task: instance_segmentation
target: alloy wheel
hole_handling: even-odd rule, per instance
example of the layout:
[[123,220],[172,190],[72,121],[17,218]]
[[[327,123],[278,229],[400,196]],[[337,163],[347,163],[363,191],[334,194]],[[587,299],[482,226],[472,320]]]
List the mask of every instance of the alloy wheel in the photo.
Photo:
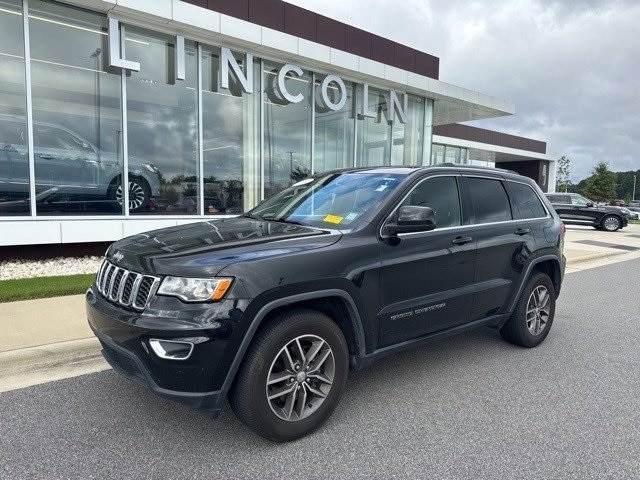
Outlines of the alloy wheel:
[[609,231],[613,231],[618,230],[620,226],[620,222],[618,218],[611,216],[613,217],[610,217],[606,218],[603,224],[604,228]]
[[[129,210],[132,211],[140,208],[145,200],[146,196],[144,189],[141,185],[134,181],[129,181]],[[123,204],[123,192],[122,185],[119,185],[116,190],[116,200],[120,206]]]
[[286,344],[278,353],[271,364],[266,384],[266,395],[271,410],[281,419],[287,421],[298,421],[308,417],[316,411],[322,404],[331,390],[335,375],[335,360],[332,349],[325,340],[315,335],[303,335],[297,337]]
[[550,294],[546,287],[540,285],[533,290],[528,300],[526,312],[526,319],[527,327],[530,333],[535,336],[539,335],[546,327],[550,314]]

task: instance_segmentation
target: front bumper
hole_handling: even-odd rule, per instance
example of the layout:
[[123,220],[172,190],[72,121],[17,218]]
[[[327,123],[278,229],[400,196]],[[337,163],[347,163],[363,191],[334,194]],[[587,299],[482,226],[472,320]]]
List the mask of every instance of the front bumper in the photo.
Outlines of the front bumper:
[[149,389],[159,396],[184,404],[199,411],[204,414],[214,418],[218,416],[224,402],[225,396],[220,390],[209,392],[184,392],[165,389],[156,384],[146,367],[138,357],[127,350],[119,346],[109,338],[99,333],[94,329],[94,333],[103,347],[101,353],[112,368],[127,378]]
[[[158,395],[187,405],[213,417],[217,416],[225,401],[226,392],[222,389],[232,361],[237,351],[238,326],[246,303],[242,300],[226,300],[213,304],[184,304],[175,298],[165,297],[153,299],[143,312],[129,310],[109,302],[91,288],[86,293],[87,320],[90,326],[102,345],[103,356],[113,368],[127,378],[151,390]],[[154,353],[148,342],[152,339],[189,341],[195,345],[192,355],[185,361],[163,359]]]

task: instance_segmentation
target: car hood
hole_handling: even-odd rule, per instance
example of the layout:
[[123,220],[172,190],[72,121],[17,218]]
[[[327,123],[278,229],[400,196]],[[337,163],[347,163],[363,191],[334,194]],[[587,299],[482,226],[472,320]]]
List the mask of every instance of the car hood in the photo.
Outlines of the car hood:
[[148,232],[123,239],[113,244],[108,250],[106,256],[111,262],[130,270],[174,276],[213,276],[229,264],[313,249],[329,246],[339,240],[341,232],[266,220],[260,220],[243,217],[237,217],[176,226]]

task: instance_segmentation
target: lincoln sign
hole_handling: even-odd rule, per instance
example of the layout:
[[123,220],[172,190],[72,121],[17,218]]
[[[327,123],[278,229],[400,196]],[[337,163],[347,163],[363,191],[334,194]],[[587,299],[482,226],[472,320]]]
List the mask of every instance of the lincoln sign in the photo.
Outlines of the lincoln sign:
[[[220,61],[221,63],[219,84],[222,89],[229,89],[231,69],[245,93],[252,94],[254,89],[253,69],[248,67],[253,64],[253,54],[247,52],[243,62],[244,70],[229,48],[221,47]],[[110,66],[136,71],[140,71],[140,63],[125,59],[121,47],[121,40],[124,36],[124,27],[117,19],[109,18],[109,56]],[[344,81],[338,75],[330,74],[325,77],[320,86],[320,96],[325,107],[334,111],[339,111],[345,106],[347,99],[347,91]],[[298,103],[304,100],[303,93],[292,94],[288,91],[285,79],[303,76],[303,70],[297,65],[287,63],[279,67],[274,85],[277,95],[288,103]],[[389,96],[387,100],[387,120],[392,124],[397,118],[399,122],[404,123],[408,106],[408,97],[406,93],[399,94],[394,90],[389,90]],[[175,53],[175,64],[176,80],[185,80],[185,41],[183,36],[176,34]],[[362,90],[362,100],[359,114],[363,117],[376,118],[377,112],[368,105],[369,85],[364,82]],[[334,89],[337,93],[333,98],[329,94],[329,89]]]

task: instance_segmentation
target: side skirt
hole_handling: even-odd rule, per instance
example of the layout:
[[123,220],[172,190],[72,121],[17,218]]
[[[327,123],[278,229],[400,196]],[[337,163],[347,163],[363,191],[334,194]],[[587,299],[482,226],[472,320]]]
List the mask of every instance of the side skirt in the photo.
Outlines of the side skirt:
[[397,344],[382,348],[364,356],[350,355],[350,365],[353,370],[359,370],[367,367],[377,361],[388,356],[405,350],[423,345],[434,341],[481,327],[485,326],[497,328],[501,326],[508,318],[510,314],[498,314],[468,323],[413,339]]

